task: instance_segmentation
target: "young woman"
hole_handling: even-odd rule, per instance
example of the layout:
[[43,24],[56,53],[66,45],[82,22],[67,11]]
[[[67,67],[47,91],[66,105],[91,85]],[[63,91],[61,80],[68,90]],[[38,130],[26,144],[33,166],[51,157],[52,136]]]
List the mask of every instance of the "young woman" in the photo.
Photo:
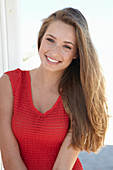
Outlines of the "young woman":
[[82,166],[78,158],[77,158],[80,151],[95,152],[103,146],[107,125],[107,107],[105,93],[104,79],[96,53],[89,34],[87,22],[86,20],[79,10],[71,8],[65,8],[54,13],[44,20],[39,33],[38,42],[38,47],[41,64],[39,68],[29,71],[23,71],[19,69],[7,72],[1,77],[0,84],[0,147],[4,166],[6,170],[53,170],[83,170]]

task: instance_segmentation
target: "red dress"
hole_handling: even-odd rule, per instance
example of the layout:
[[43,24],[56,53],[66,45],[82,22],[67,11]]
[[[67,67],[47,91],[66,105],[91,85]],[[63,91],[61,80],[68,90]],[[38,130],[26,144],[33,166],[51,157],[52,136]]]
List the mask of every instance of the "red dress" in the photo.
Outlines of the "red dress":
[[[61,96],[59,96],[56,102],[52,108],[46,112],[42,113],[37,110],[33,104],[32,98],[31,87],[31,82],[30,75],[29,71],[21,71],[20,69],[16,69],[16,70],[5,73],[9,76],[11,82],[14,99],[13,115],[12,120],[12,129],[15,136],[19,145],[21,157],[26,166],[28,170],[52,170],[52,168],[56,159],[62,143],[67,133],[69,126],[69,118],[65,111],[62,103]],[[83,170],[80,160],[79,161],[78,157],[73,168],[73,170]]]

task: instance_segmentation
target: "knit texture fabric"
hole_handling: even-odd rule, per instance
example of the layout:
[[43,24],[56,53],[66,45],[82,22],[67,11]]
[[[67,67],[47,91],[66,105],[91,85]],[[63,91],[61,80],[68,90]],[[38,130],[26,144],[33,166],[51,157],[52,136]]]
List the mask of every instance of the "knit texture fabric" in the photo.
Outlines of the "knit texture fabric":
[[[59,96],[56,102],[51,109],[44,113],[39,112],[35,107],[33,104],[32,98],[31,87],[31,80],[29,71],[23,71],[19,69],[18,69],[11,71],[5,73],[9,76],[9,78],[11,83],[13,95],[14,97],[13,114],[12,121],[12,129],[15,136],[19,145],[20,152],[22,159],[24,162],[28,170],[52,170],[52,168],[56,159],[61,146],[64,139],[67,133],[69,126],[69,118],[64,109],[62,101],[61,96]],[[78,157],[73,168],[73,170],[83,170],[80,160],[79,161]]]

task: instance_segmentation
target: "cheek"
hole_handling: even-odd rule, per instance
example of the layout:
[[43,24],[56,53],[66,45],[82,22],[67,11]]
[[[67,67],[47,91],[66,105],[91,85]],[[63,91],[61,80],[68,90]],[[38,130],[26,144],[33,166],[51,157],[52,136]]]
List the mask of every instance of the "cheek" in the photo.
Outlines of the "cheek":
[[72,61],[74,57],[75,56],[73,52],[66,52],[65,55],[65,59],[68,61]]
[[49,50],[51,48],[49,44],[48,45],[45,41],[41,43],[40,50],[41,52],[45,52]]
[[43,42],[42,42],[39,49],[39,55],[43,54],[45,51],[46,47]]

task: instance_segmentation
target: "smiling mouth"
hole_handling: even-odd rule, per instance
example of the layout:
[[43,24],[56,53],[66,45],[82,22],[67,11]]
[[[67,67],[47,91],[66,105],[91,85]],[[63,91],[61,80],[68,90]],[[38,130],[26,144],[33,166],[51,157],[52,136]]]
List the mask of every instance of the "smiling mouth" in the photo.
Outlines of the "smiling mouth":
[[51,58],[47,56],[46,55],[46,59],[50,62],[54,64],[60,63],[62,61],[58,61]]

